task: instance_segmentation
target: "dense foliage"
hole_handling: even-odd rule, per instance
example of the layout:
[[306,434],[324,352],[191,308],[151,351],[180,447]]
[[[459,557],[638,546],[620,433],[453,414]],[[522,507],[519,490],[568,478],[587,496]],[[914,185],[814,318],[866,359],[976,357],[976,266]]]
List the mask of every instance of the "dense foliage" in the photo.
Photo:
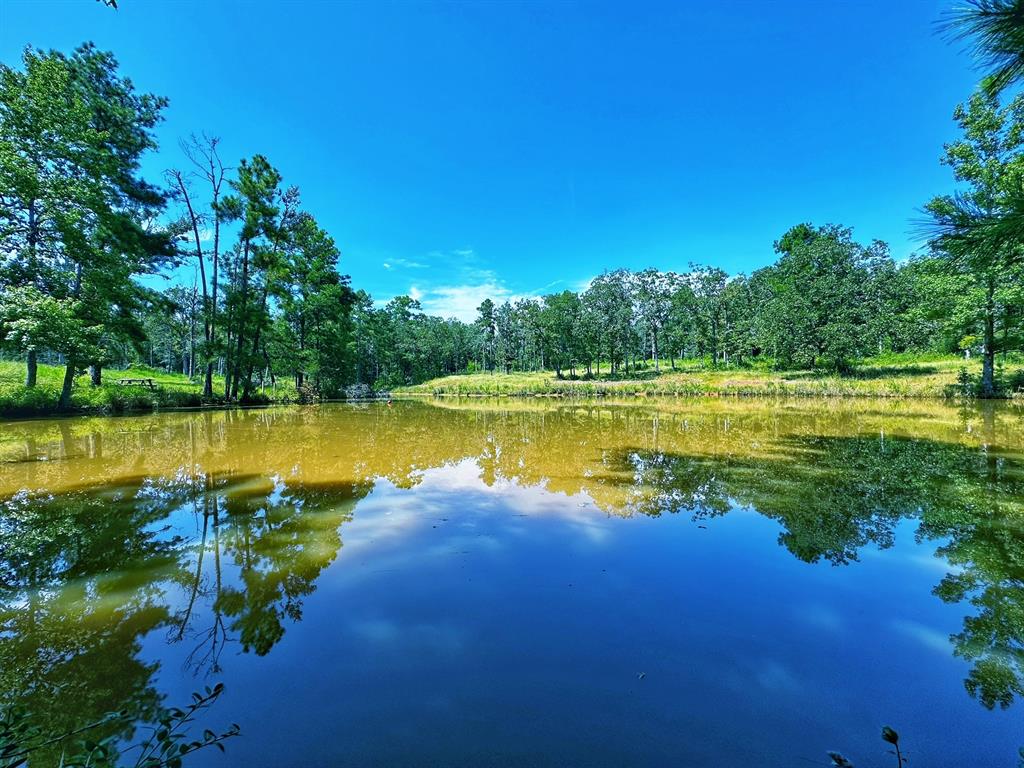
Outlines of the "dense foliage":
[[[749,365],[756,360],[780,368],[822,368],[843,373],[861,358],[885,352],[932,351],[980,355],[984,362],[982,394],[995,394],[995,355],[1020,348],[1024,337],[1024,289],[1020,237],[979,235],[979,221],[1003,220],[1017,211],[1024,143],[1024,98],[1001,107],[996,94],[981,90],[955,111],[964,138],[946,147],[944,157],[962,191],[929,203],[931,246],[926,254],[896,263],[883,242],[859,243],[847,227],[799,223],[775,242],[777,262],[750,275],[730,275],[717,267],[693,264],[685,272],[619,269],[596,276],[582,293],[568,291],[499,304],[484,299],[474,323],[428,316],[414,297],[400,296],[380,305],[339,272],[339,248],[268,159],[259,153],[229,168],[221,159],[218,140],[203,135],[181,142],[182,162],[156,186],[140,176],[140,158],[157,147],[153,131],[167,104],[163,98],[137,92],[111,55],[86,44],[70,55],[26,49],[21,67],[0,66],[0,348],[26,362],[26,388],[35,386],[39,359],[65,366],[60,405],[68,406],[76,376],[88,367],[97,386],[104,366],[139,364],[184,373],[202,385],[203,398],[250,402],[286,378],[304,400],[337,395],[354,383],[381,389],[460,372],[553,370],[558,377],[630,376],[696,359],[709,367]],[[174,276],[173,285],[161,292],[145,276]]]

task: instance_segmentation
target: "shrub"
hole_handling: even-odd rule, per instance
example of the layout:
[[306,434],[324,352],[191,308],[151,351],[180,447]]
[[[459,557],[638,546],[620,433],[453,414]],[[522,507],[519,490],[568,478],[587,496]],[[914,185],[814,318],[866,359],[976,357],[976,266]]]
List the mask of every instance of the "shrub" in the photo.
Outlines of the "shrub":
[[32,388],[27,388],[23,386],[0,389],[0,414],[8,416],[25,416],[38,415],[53,412],[56,408],[59,397],[59,392],[48,387],[39,386]]

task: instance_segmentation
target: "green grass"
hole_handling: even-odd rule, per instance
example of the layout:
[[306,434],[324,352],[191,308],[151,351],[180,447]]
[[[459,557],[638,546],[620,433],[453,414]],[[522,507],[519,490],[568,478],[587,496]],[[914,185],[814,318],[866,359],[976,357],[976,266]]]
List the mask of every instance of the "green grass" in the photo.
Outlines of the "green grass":
[[[966,368],[972,377],[980,377],[980,360],[967,361],[951,355],[883,355],[865,360],[847,375],[815,371],[776,371],[765,365],[742,368],[711,369],[689,362],[678,366],[675,372],[665,365],[659,374],[649,365],[630,378],[558,379],[552,371],[515,373],[477,373],[442,377],[418,385],[396,388],[395,394],[417,396],[554,396],[577,397],[607,396],[778,396],[855,397],[954,397],[963,393],[958,380],[960,368]],[[1024,361],[1018,358],[1007,362],[1004,379],[1016,383],[1024,380]]]
[[[516,373],[480,373],[449,376],[393,390],[397,396],[555,396],[559,397],[712,396],[899,397],[946,398],[963,394],[957,377],[964,366],[972,377],[980,377],[981,361],[934,354],[889,354],[865,360],[846,376],[817,371],[775,371],[763,362],[748,368],[710,369],[695,361],[678,362],[676,372],[665,366],[659,374],[650,363],[629,378],[610,378],[606,372],[593,380],[557,378],[552,371]],[[209,402],[201,398],[202,381],[138,365],[125,371],[105,369],[103,386],[92,387],[86,374],[76,379],[70,412],[103,414],[148,411],[166,408],[223,406],[220,396]],[[60,366],[39,365],[37,386],[29,390],[23,386],[24,363],[0,360],[0,416],[36,416],[56,413],[64,369]],[[1024,397],[1024,357],[1018,356],[1008,359],[1002,376],[1016,397]],[[291,402],[297,398],[290,378],[268,395],[273,402]],[[118,378],[153,378],[156,389],[117,385]],[[223,379],[215,377],[214,392],[223,393]]]
[[[202,380],[198,376],[194,381],[182,374],[174,374],[143,366],[134,366],[127,370],[106,369],[103,373],[103,384],[99,387],[92,387],[88,375],[77,376],[73,391],[71,413],[125,413],[171,408],[214,406],[224,405],[222,398],[217,393],[213,400],[203,400],[202,395]],[[64,367],[39,364],[36,387],[28,388],[24,386],[25,367],[23,362],[0,361],[0,416],[35,416],[58,413],[57,405],[64,374]],[[267,393],[273,400],[285,402],[296,399],[293,383],[290,379],[272,393],[268,388]],[[121,386],[116,382],[121,378],[152,378],[157,389],[138,386]],[[214,377],[214,392],[222,394],[224,387],[223,377]]]

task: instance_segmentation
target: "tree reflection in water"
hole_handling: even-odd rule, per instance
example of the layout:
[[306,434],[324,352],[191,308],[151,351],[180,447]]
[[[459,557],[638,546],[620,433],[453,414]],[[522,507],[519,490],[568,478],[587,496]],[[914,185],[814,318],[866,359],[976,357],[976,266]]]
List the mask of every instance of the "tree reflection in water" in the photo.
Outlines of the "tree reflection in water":
[[689,512],[696,520],[723,515],[737,506],[749,507],[781,524],[779,544],[805,563],[825,560],[839,566],[855,562],[861,549],[871,544],[885,549],[893,544],[895,526],[903,519],[919,520],[917,540],[938,542],[936,551],[953,569],[934,590],[946,603],[969,602],[978,613],[965,617],[963,631],[951,637],[957,655],[973,663],[965,688],[988,708],[1009,706],[1024,691],[1024,463],[1014,457],[930,441],[881,437],[788,438],[779,442],[782,458],[706,457],[622,450],[613,463],[632,478],[628,485],[636,491],[628,505],[634,512],[656,516],[666,512]]
[[143,723],[161,701],[154,681],[160,665],[140,660],[142,639],[161,629],[169,642],[189,645],[186,664],[202,678],[221,672],[224,646],[236,642],[244,652],[267,655],[302,614],[304,604],[342,546],[342,530],[360,500],[383,478],[400,488],[415,488],[426,470],[473,459],[483,484],[510,482],[568,494],[584,493],[608,515],[685,513],[705,522],[743,506],[779,522],[779,544],[805,563],[855,564],[865,547],[891,547],[899,521],[916,520],[918,541],[931,543],[950,568],[934,593],[946,602],[970,605],[962,630],[952,637],[955,653],[971,663],[966,689],[986,707],[1008,707],[1024,690],[1024,430],[1017,416],[937,413],[902,417],[873,408],[825,413],[726,404],[621,408],[604,404],[540,407],[479,404],[453,408],[399,403],[395,408],[303,409],[235,413],[156,416],[142,419],[18,424],[0,442],[0,590],[0,704],[25,708],[46,732],[60,733],[125,707]]
[[[30,712],[33,724],[47,734],[61,734],[102,719],[106,712],[126,710],[137,723],[150,722],[162,699],[153,682],[160,665],[139,660],[143,637],[165,627],[169,641],[194,643],[187,662],[203,677],[220,671],[220,654],[227,643],[238,640],[245,651],[265,655],[284,634],[286,623],[301,620],[303,599],[314,591],[316,579],[342,546],[340,529],[368,487],[273,483],[257,476],[237,477],[197,476],[157,481],[140,476],[120,485],[78,490],[59,495],[18,494],[3,501],[0,544],[0,705]],[[91,730],[90,738],[133,738],[135,730],[119,722]],[[198,516],[198,540],[175,533],[174,519],[184,514]],[[32,758],[56,766],[63,745],[58,742]]]

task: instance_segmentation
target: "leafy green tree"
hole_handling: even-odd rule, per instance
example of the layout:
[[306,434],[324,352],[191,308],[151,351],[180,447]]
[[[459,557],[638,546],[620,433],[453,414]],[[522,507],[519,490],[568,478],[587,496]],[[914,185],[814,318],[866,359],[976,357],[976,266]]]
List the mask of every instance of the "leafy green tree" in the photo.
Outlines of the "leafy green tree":
[[959,140],[947,145],[943,162],[953,170],[954,178],[965,187],[960,194],[935,197],[926,207],[932,218],[932,247],[957,285],[958,297],[956,313],[973,325],[982,340],[983,367],[981,393],[985,398],[995,395],[994,363],[997,350],[1011,334],[1005,320],[1019,318],[1020,284],[1024,277],[1024,239],[992,235],[985,222],[1015,216],[1016,197],[1024,180],[1024,96],[1019,96],[1003,109],[994,96],[976,92],[965,105],[957,106],[954,117],[965,135]]
[[696,328],[694,318],[694,310],[696,299],[693,289],[687,279],[682,279],[676,286],[670,297],[668,317],[666,323],[666,336],[671,354],[670,362],[671,366],[674,370],[676,357],[685,357],[689,354],[696,355]]
[[355,298],[347,277],[341,276],[337,269],[339,251],[334,241],[308,213],[300,213],[294,223],[288,257],[286,285],[281,298],[281,309],[287,330],[285,337],[292,353],[286,356],[292,365],[297,388],[301,391],[308,374],[312,376],[314,390],[335,395],[351,381],[352,308]]
[[850,230],[834,226],[816,228],[802,223],[788,231],[775,245],[780,258],[776,265],[762,275],[769,292],[766,309],[766,344],[780,365],[813,366],[821,365],[841,371],[848,369],[852,361],[862,355],[869,309],[864,291],[870,276],[864,263],[873,257],[873,251],[854,242]]
[[548,352],[548,360],[555,368],[557,377],[561,377],[563,368],[570,368],[570,375],[575,375],[575,365],[586,356],[582,348],[582,338],[583,306],[578,294],[571,291],[564,291],[560,293],[545,296],[541,318]]
[[497,307],[495,314],[496,342],[496,367],[500,367],[503,372],[508,373],[515,363],[518,352],[524,344],[524,330],[519,322],[514,307],[507,300]]
[[481,366],[484,370],[488,370],[488,359],[493,365],[497,332],[494,302],[487,297],[477,309],[478,317],[474,324],[481,330],[480,344],[481,356]]
[[974,56],[988,71],[982,82],[986,92],[997,97],[1002,91],[1024,79],[1024,0],[967,0],[951,11],[944,23],[945,32],[954,40],[971,42]]
[[188,287],[180,285],[170,287],[145,315],[143,322],[145,337],[144,349],[145,359],[151,366],[158,365],[168,370],[179,371],[187,376],[192,376],[194,372],[197,346],[197,331],[202,319],[202,307],[197,285]]
[[757,330],[756,320],[759,307],[758,302],[757,284],[752,282],[743,275],[738,275],[727,282],[723,291],[723,332],[722,351],[724,360],[741,365],[758,351]]
[[519,299],[515,305],[515,312],[517,320],[522,328],[518,358],[518,366],[524,370],[543,369],[547,361],[549,342],[543,320],[543,311],[542,302],[534,299]]
[[633,304],[628,273],[624,270],[610,271],[596,277],[583,296],[583,300],[593,314],[596,326],[598,374],[600,371],[600,358],[604,355],[610,364],[612,376],[618,372],[623,362],[628,366],[630,342],[635,333],[633,329]]
[[81,300],[72,298],[57,298],[45,294],[33,286],[7,288],[0,295],[0,344],[26,353],[41,349],[49,350],[66,356],[75,355],[86,355],[94,359],[101,355],[99,347],[102,329],[96,325],[91,325],[84,319],[87,314],[81,306]]
[[728,274],[720,268],[691,265],[691,269],[687,276],[693,296],[693,300],[690,306],[697,347],[698,356],[709,356],[712,366],[717,366],[719,362],[728,362],[723,356],[723,339],[726,303],[725,291],[728,280]]
[[957,281],[946,269],[945,259],[927,254],[913,258],[899,268],[893,295],[895,307],[889,320],[895,328],[895,332],[904,339],[905,349],[953,352],[961,350],[960,342],[972,324],[969,318],[957,317],[957,307],[960,303],[957,296]]
[[652,267],[635,274],[637,312],[650,343],[650,349],[656,371],[660,371],[660,359],[664,330],[670,319],[672,307],[672,297],[680,281],[679,276],[674,273],[662,273]]
[[[0,289],[29,285],[50,298],[71,301],[64,306],[73,312],[80,327],[102,327],[108,337],[137,332],[136,311],[152,297],[133,278],[154,271],[173,257],[172,233],[150,226],[165,204],[162,194],[138,175],[141,157],[156,146],[153,132],[167,100],[136,92],[131,82],[118,74],[115,58],[86,43],[69,56],[53,51],[44,53],[28,48],[23,55],[23,71],[0,65],[0,229],[5,248],[0,256]],[[74,376],[85,363],[98,362],[97,347],[72,348],[65,345],[66,373],[59,402],[62,407],[69,405]],[[26,385],[34,385],[37,346],[26,347],[27,368]]]
[[251,161],[243,160],[238,167],[237,179],[230,181],[234,194],[225,197],[219,204],[226,220],[241,221],[239,242],[234,251],[226,297],[228,316],[227,339],[227,374],[225,378],[225,397],[237,400],[240,384],[244,395],[251,389],[251,376],[255,361],[249,345],[258,350],[260,333],[266,321],[266,303],[279,261],[280,242],[285,235],[279,221],[284,211],[282,204],[281,175],[263,155],[255,155]]

